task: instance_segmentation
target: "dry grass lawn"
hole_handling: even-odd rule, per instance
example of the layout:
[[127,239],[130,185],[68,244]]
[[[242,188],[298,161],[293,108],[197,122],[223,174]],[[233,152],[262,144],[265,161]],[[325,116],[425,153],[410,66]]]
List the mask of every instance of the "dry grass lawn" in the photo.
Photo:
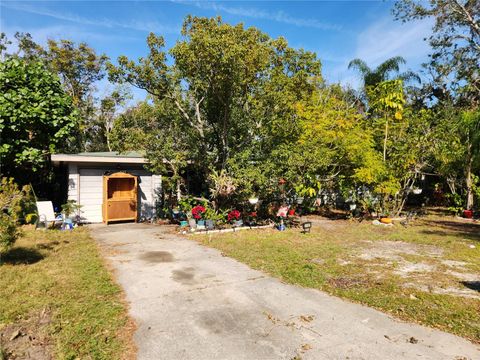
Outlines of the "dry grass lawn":
[[86,228],[80,228],[73,231],[37,231],[27,227],[13,249],[2,259],[4,263],[0,267],[0,359],[83,359],[112,359],[133,358],[133,349],[131,343],[132,324],[127,316],[127,307],[123,301],[121,289],[115,284]]

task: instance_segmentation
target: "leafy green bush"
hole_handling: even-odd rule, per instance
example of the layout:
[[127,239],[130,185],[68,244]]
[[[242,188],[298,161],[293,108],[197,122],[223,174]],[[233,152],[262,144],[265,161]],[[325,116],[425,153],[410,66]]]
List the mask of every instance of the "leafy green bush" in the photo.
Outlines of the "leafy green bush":
[[457,193],[446,194],[446,197],[449,204],[448,211],[452,213],[452,215],[460,215],[465,208],[465,204],[463,196]]
[[2,178],[0,181],[0,255],[5,252],[13,245],[20,234],[18,227],[18,222],[19,216],[22,212],[22,203],[26,197],[29,189],[26,187],[20,189],[13,179]]

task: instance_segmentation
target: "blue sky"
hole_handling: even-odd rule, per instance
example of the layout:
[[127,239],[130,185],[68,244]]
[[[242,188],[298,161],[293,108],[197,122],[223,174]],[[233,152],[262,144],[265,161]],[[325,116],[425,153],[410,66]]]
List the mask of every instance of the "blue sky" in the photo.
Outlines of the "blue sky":
[[36,41],[43,44],[48,38],[59,39],[63,38],[86,42],[98,52],[106,54],[114,60],[120,55],[136,58],[147,54],[146,37],[150,31],[165,36],[167,47],[172,46],[179,37],[183,19],[186,15],[209,16],[221,15],[225,22],[234,24],[242,22],[247,26],[255,26],[275,38],[279,36],[285,37],[291,46],[316,52],[318,57],[322,60],[324,77],[330,82],[339,82],[357,87],[358,77],[355,72],[347,69],[348,61],[357,57],[364,59],[372,67],[392,56],[401,55],[406,59],[408,68],[418,70],[421,63],[427,61],[428,45],[422,40],[429,35],[431,24],[424,22],[402,24],[394,20],[390,12],[393,5],[392,1],[265,1],[261,2],[235,1],[222,2],[204,1],[51,1],[1,1],[0,3],[0,29],[11,39],[16,31],[29,32]]

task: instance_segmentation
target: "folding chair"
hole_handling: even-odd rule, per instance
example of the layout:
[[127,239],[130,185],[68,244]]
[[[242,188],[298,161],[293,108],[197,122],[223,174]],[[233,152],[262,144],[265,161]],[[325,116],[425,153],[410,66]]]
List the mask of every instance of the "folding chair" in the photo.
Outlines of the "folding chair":
[[[45,229],[52,228],[56,227],[63,224],[63,219],[61,215],[58,218],[55,214],[53,205],[51,201],[37,201],[36,203],[37,207],[38,217],[36,224],[36,229],[41,228]],[[43,227],[39,226],[43,223]]]

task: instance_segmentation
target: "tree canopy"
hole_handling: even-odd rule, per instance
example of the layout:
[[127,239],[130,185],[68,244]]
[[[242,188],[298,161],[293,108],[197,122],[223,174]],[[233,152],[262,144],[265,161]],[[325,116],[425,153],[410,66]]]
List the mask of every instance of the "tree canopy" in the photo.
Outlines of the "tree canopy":
[[42,62],[29,61],[17,58],[11,58],[0,62],[0,162],[2,166],[1,173],[5,175],[25,179],[25,172],[36,172],[48,159],[49,154],[67,148],[74,140],[72,131],[76,128],[77,120],[77,114],[71,98],[64,91],[58,77],[47,70]]

